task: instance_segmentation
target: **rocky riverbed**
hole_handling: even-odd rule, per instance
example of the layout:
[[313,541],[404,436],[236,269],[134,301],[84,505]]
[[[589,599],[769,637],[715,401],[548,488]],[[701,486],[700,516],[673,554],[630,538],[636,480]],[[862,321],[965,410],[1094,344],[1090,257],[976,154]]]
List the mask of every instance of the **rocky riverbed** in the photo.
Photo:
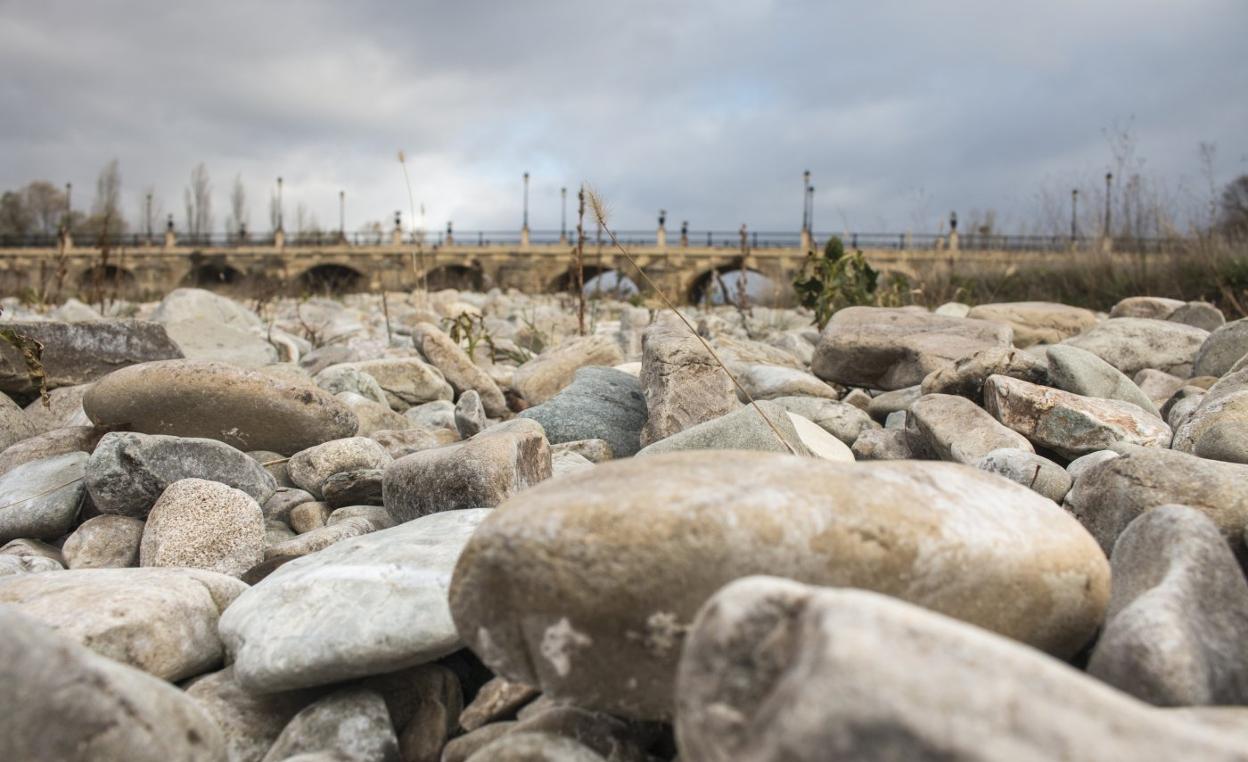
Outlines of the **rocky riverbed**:
[[73,301],[44,312],[3,300],[5,325],[42,342],[47,404],[15,349],[0,351],[0,760],[429,762],[684,762],[860,760],[1248,760],[1248,427],[1248,319],[1227,322],[1214,306],[1153,297],[1129,298],[1101,313],[1047,302],[840,310],[820,333],[800,310],[688,309],[696,335],[672,313],[616,301],[591,304],[583,336],[571,305],[553,297],[455,291],[248,302],[183,288],[157,303],[92,306]]

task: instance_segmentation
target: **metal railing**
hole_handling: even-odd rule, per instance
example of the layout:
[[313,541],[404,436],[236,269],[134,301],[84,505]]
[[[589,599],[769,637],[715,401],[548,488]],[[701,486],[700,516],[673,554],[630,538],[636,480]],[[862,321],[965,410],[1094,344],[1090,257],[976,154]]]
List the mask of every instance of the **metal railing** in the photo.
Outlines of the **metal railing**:
[[[1105,245],[1100,237],[959,234],[958,251],[1055,252],[1091,250]],[[881,233],[875,232],[825,233],[812,234],[813,244],[820,250],[832,236],[839,237],[847,249],[926,251],[951,249],[948,234]],[[332,231],[284,233],[285,247],[311,248],[339,246],[368,247],[394,246],[394,232],[360,231],[342,233]],[[178,248],[254,248],[274,247],[277,239],[273,233],[240,235],[221,233],[193,236],[180,232],[174,236]],[[671,250],[683,246],[740,251],[741,231],[690,230],[683,234],[679,231],[667,231],[666,245]],[[164,245],[165,233],[110,235],[106,239],[98,235],[74,232],[74,248],[101,248],[105,243],[112,248],[158,247]],[[450,242],[457,247],[517,247],[523,242],[520,230],[492,231],[454,231]],[[1118,237],[1112,243],[1113,250],[1140,253],[1158,253],[1179,250],[1191,242],[1186,239]],[[750,249],[799,248],[803,239],[799,232],[747,231],[747,244]],[[56,248],[61,244],[59,235],[32,234],[28,235],[0,235],[0,249]],[[575,231],[535,230],[529,232],[529,243],[534,246],[574,245]],[[657,230],[616,230],[617,239],[627,247],[657,247]],[[447,246],[445,231],[403,232],[399,245]],[[595,231],[588,231],[586,248],[596,250],[599,244],[607,251],[611,241],[604,234],[600,241]]]

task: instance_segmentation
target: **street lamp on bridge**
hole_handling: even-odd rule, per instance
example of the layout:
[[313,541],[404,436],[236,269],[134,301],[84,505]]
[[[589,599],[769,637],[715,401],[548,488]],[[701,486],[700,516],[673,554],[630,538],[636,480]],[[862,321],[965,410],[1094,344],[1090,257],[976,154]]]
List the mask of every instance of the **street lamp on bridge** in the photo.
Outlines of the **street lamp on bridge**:
[[529,172],[523,172],[523,211],[522,230],[528,231],[529,225]]
[[279,176],[277,179],[277,224],[276,231],[280,232],[284,230],[283,225],[282,191],[283,183],[283,179]]
[[1072,190],[1072,202],[1071,225],[1071,239],[1072,243],[1078,238],[1077,225],[1077,210],[1078,188]]
[[345,242],[345,190],[340,190],[339,194],[340,208],[340,229],[339,234],[340,241]]
[[1104,234],[1106,238],[1112,238],[1111,219],[1112,177],[1112,173],[1107,172],[1105,176],[1106,186],[1105,211],[1104,216]]
[[561,187],[561,226],[560,243],[567,243],[566,218],[567,187]]
[[802,231],[809,231],[810,217],[809,213],[810,185],[811,172],[807,169],[803,174],[803,183],[804,187],[803,198],[803,206]]

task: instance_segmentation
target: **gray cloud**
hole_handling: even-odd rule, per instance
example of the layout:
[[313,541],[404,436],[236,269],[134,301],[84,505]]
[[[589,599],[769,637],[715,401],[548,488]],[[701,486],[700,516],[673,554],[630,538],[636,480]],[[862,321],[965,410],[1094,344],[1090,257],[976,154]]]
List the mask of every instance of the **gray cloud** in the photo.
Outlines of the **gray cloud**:
[[145,187],[155,186],[166,210],[177,212],[190,169],[203,160],[213,175],[218,225],[223,221],[231,178],[240,173],[248,187],[252,229],[267,227],[267,197],[278,174],[286,179],[288,216],[301,202],[328,228],[337,223],[337,190],[347,190],[349,228],[408,207],[396,150],[405,149],[418,203],[426,205],[429,227],[512,229],[520,223],[520,172],[533,172],[532,225],[546,229],[559,225],[559,187],[590,180],[606,195],[620,228],[650,228],[658,207],[698,228],[792,230],[800,223],[801,170],[815,172],[818,228],[935,231],[949,210],[994,209],[1015,228],[1037,223],[1037,194],[1097,180],[1110,162],[1105,128],[1130,123],[1148,171],[1184,204],[1200,190],[1197,143],[1218,144],[1217,177],[1223,182],[1248,170],[1248,65],[1240,38],[1248,23],[1248,5],[1232,0],[1005,3],[981,0],[846,2],[739,0],[732,2],[384,2],[160,3],[136,0],[101,3],[48,0],[38,3],[0,2],[1,188],[40,178],[74,183],[79,206],[104,162],[118,157],[133,218]]

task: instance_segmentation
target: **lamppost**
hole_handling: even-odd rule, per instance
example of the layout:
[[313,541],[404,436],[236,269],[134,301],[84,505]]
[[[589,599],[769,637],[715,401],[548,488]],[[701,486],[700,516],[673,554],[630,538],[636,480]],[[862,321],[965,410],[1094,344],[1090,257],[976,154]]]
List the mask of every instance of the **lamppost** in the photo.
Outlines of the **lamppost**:
[[1072,189],[1072,204],[1071,227],[1071,238],[1072,244],[1077,238],[1077,207],[1078,189]]
[[277,177],[277,231],[284,231],[283,222],[282,193],[283,181],[282,176]]
[[523,173],[523,213],[522,230],[528,230],[529,226],[528,204],[529,196],[529,174],[527,171]]
[[66,188],[65,215],[64,228],[67,233],[71,231],[72,210],[71,197],[72,187],[72,183],[67,182],[65,188]]
[[152,206],[153,196],[150,192],[145,195],[145,228],[147,243],[151,244],[153,235],[152,224]]
[[810,190],[811,186],[810,184],[811,172],[807,169],[803,174],[804,193],[803,194],[803,206],[802,231],[809,231],[810,219],[809,208]]
[[340,208],[340,241],[345,243],[345,190],[340,190],[339,194]]
[[813,218],[815,187],[810,184],[807,189],[808,204],[809,212],[808,210],[807,221],[813,238]]
[[1106,186],[1105,211],[1104,216],[1104,234],[1107,239],[1112,239],[1111,220],[1112,174],[1108,171],[1105,176]]
[[565,244],[567,239],[566,230],[566,211],[567,191],[567,187],[561,187],[561,229],[560,242]]

